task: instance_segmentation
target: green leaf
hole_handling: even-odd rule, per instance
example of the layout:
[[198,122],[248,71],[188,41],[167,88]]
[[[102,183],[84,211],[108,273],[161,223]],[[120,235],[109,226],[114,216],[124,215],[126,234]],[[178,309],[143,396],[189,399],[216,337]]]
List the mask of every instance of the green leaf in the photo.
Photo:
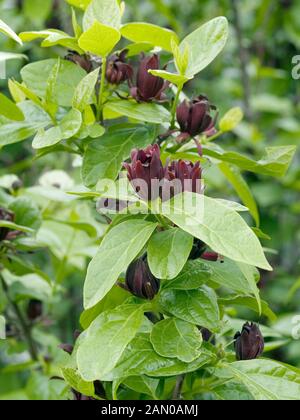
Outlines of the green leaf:
[[20,196],[10,203],[9,208],[15,215],[15,221],[18,225],[22,225],[35,230],[39,229],[41,225],[42,219],[41,214],[37,205],[31,200],[29,198]]
[[215,357],[214,355],[203,347],[200,356],[194,361],[190,363],[186,363],[174,358],[166,358],[161,356],[155,352],[149,338],[148,334],[138,334],[134,340],[128,345],[123,355],[115,369],[100,379],[107,381],[111,381],[120,378],[136,375],[147,375],[153,377],[171,377],[185,373],[192,372],[213,361]]
[[46,106],[36,94],[26,86],[16,81],[13,82],[13,84],[15,89],[16,89],[24,95],[24,97],[30,100],[36,105],[47,112],[46,107]]
[[214,370],[214,374],[221,378],[229,378],[242,384],[244,384],[253,396],[255,400],[299,400],[300,390],[300,370],[284,364],[272,360],[264,359],[257,359],[259,360],[243,361],[224,365],[224,368]]
[[80,47],[86,52],[92,53],[98,55],[102,57],[106,57],[112,50],[121,38],[121,34],[118,30],[114,28],[100,23],[95,21],[93,25],[85,32],[81,36],[78,41]]
[[0,51],[0,63],[5,62],[11,60],[19,59],[17,60],[23,59],[27,59],[27,56],[23,54],[15,53],[6,52]]
[[45,131],[44,129],[40,129],[33,140],[32,145],[33,149],[39,149],[52,146],[58,143],[62,140],[60,127],[56,126]]
[[4,21],[0,19],[0,32],[1,32],[12,39],[16,42],[21,45],[23,45],[22,41],[19,37]]
[[65,116],[61,121],[58,126],[54,126],[46,131],[43,129],[39,130],[33,141],[32,146],[35,149],[40,149],[53,146],[63,140],[71,138],[78,133],[81,127],[82,123],[82,117],[81,112],[75,109],[71,109]]
[[25,226],[19,225],[15,223],[10,222],[8,221],[0,220],[0,227],[4,227],[10,230],[23,232],[24,233],[34,233],[33,229],[29,228]]
[[170,122],[171,116],[168,110],[162,106],[154,103],[146,103],[140,104],[134,101],[128,100],[115,100],[107,102],[104,109],[114,112],[118,114],[123,115],[136,120],[156,124],[167,124]]
[[84,337],[80,342],[77,354],[77,360],[79,372],[83,378],[88,381],[93,381],[103,377],[114,368],[120,359],[127,345],[132,341],[139,329],[142,323],[144,314],[143,311],[143,306],[131,305],[123,305],[115,309],[107,311],[103,313],[96,318],[85,333]]
[[155,351],[160,355],[164,357],[177,358],[183,362],[190,363],[199,357],[201,353],[202,336],[197,327],[187,322],[174,318],[168,318],[154,325],[150,339]]
[[213,387],[213,392],[217,397],[219,400],[244,401],[249,400],[253,400],[253,398],[246,387],[242,384],[232,381],[228,382],[227,382],[214,388]]
[[157,400],[156,391],[159,384],[159,380],[142,375],[143,376],[132,376],[121,382],[125,385],[136,392],[144,394],[149,395],[154,399]]
[[190,45],[186,44],[184,49],[183,52],[181,47],[175,42],[172,42],[172,51],[174,56],[175,64],[176,67],[180,75],[185,75],[188,66],[189,58],[189,46]]
[[39,31],[21,32],[20,37],[24,42],[30,42],[37,39],[43,39],[43,42],[41,44],[42,47],[50,47],[60,45],[64,47],[77,52],[80,54],[83,52],[81,48],[79,48],[76,38],[71,36],[63,31],[54,29],[49,29],[45,30]]
[[[79,66],[69,61],[63,60],[61,62],[56,84],[55,95],[59,106],[68,107],[72,106],[72,102],[75,90],[82,79],[86,76],[86,72]],[[45,99],[48,85],[48,78],[52,71],[53,67],[57,65],[57,59],[50,59],[32,63],[22,68],[21,73],[22,78],[28,88],[32,90],[38,97]]]
[[[257,303],[256,299],[254,298],[242,296],[228,296],[228,297],[220,299],[219,300],[219,304],[222,304],[226,306],[231,306],[229,305],[245,307],[249,308],[255,312],[258,312]],[[264,301],[261,301],[261,310],[259,314],[259,315],[263,315],[267,317],[270,321],[276,321],[277,318],[275,314],[270,308],[268,304]]]
[[84,15],[83,20],[83,26],[85,31],[89,29],[94,23],[96,21],[105,25],[110,26],[114,28],[119,29],[121,24],[121,10],[117,0],[92,0],[88,6]]
[[244,170],[265,175],[277,177],[281,177],[285,176],[296,152],[296,146],[288,146],[270,147],[266,148],[266,152],[262,159],[257,162],[247,157],[236,152],[226,152],[219,147],[211,144],[209,147],[205,146],[203,148],[204,156],[208,156],[223,161],[230,163],[239,167]]
[[61,132],[62,139],[66,140],[71,138],[76,135],[79,131],[81,127],[82,123],[82,115],[80,111],[76,109],[71,109],[64,117],[60,122],[59,125]]
[[121,27],[121,32],[123,36],[131,41],[138,43],[148,43],[155,47],[160,47],[168,52],[172,52],[172,41],[178,44],[179,40],[178,37],[174,31],[152,24],[148,23],[140,22],[133,22],[125,25]]
[[86,107],[90,104],[92,96],[95,92],[95,88],[98,78],[100,69],[99,68],[94,71],[90,73],[81,80],[75,91],[72,103],[73,107],[77,109],[82,112],[84,111]]
[[214,199],[199,194],[189,193],[184,193],[167,202],[162,204],[162,211],[165,216],[182,229],[201,240],[209,246],[216,252],[231,259],[271,271],[272,269],[267,261],[260,243],[257,237],[238,213]]
[[244,116],[242,109],[238,107],[237,107],[230,109],[223,117],[220,121],[219,125],[222,132],[228,132],[234,130],[242,120]]
[[0,147],[3,146],[12,144],[17,143],[26,139],[34,134],[39,129],[45,127],[50,123],[50,119],[48,115],[41,109],[29,101],[25,101],[21,103],[20,102],[19,106],[25,117],[25,120],[21,122],[6,122],[2,124],[0,122]]
[[185,290],[190,290],[197,289],[204,284],[209,283],[212,275],[212,271],[209,266],[207,266],[203,260],[197,259],[199,260],[189,260],[184,267],[181,273],[174,279],[164,283],[164,289]]
[[239,196],[246,207],[248,208],[256,223],[256,226],[259,227],[260,223],[260,217],[258,209],[256,202],[248,185],[237,168],[235,168],[223,162],[219,166],[220,169],[229,182],[230,182]]
[[228,20],[224,17],[218,17],[208,22],[186,37],[180,45],[181,51],[184,52],[187,44],[189,47],[189,60],[186,75],[192,77],[208,66],[217,56],[223,49],[227,41],[228,35]]
[[99,179],[116,179],[123,163],[130,155],[133,148],[142,148],[152,143],[155,137],[156,133],[153,127],[144,125],[127,125],[117,125],[111,128],[101,137],[101,142],[97,139],[90,142],[84,155],[82,170],[82,177],[85,185],[89,187],[93,186],[97,183]]
[[171,73],[163,70],[149,70],[149,74],[150,73],[155,76],[162,78],[172,83],[177,86],[182,86],[190,80],[192,80],[192,77],[188,77],[183,75]]
[[198,290],[163,290],[159,297],[159,303],[164,311],[180,319],[191,323],[192,324],[203,327],[215,332],[219,330],[220,324],[220,316],[216,293],[211,289],[205,286],[201,286]]
[[224,258],[222,262],[214,262],[199,260],[198,261],[199,266],[204,266],[208,270],[210,270],[211,276],[211,280],[216,283],[220,285],[221,287],[225,287],[244,295],[252,295],[256,296],[259,292],[257,287],[257,283],[259,279],[259,272],[255,267],[251,266],[242,266],[238,263],[227,258]]
[[83,311],[80,317],[80,324],[83,329],[87,329],[90,325],[100,314],[104,312],[115,308],[123,304],[128,298],[128,292],[122,288],[116,285],[110,290],[107,294],[98,304],[91,308],[87,310]]
[[18,106],[8,98],[0,92],[0,115],[2,115],[7,118],[11,120],[18,121],[24,121],[25,118],[24,115]]
[[87,10],[86,9],[91,2],[91,0],[66,0],[70,5],[74,6],[83,10]]
[[5,340],[6,338],[6,326],[5,328],[6,322],[4,317],[0,315],[0,340]]
[[113,228],[104,238],[96,255],[89,265],[84,287],[84,305],[85,309],[91,308],[99,302],[111,289],[120,276],[143,248],[156,228],[157,224],[140,220],[130,220],[122,223]]
[[193,237],[180,229],[176,228],[174,228],[164,231],[158,232],[150,239],[147,250],[148,254],[148,261],[150,269],[154,276],[160,279],[174,279],[182,270],[191,252],[193,245]]
[[17,301],[30,298],[39,300],[47,302],[52,294],[52,289],[45,279],[38,275],[34,273],[21,276],[13,275],[6,270],[2,272],[5,283],[9,286],[9,294],[12,300]]
[[95,397],[95,391],[93,382],[88,382],[84,381],[76,370],[72,368],[67,367],[61,369],[62,375],[64,379],[68,384],[70,387],[83,395],[91,397]]

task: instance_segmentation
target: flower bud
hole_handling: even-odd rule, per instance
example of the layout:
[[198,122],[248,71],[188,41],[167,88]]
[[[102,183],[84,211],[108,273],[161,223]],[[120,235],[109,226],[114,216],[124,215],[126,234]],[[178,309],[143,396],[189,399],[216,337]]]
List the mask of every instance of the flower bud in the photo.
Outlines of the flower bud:
[[70,51],[68,55],[64,56],[67,61],[70,61],[79,66],[88,73],[90,73],[92,70],[92,64],[90,60],[88,59],[86,55],[80,55],[76,52],[74,51]]
[[133,67],[125,62],[126,50],[120,54],[111,56],[107,64],[106,76],[106,80],[111,84],[118,85],[128,80],[131,81],[133,77]]
[[180,136],[183,140],[190,137],[194,137],[203,133],[209,136],[215,134],[215,121],[210,114],[211,110],[217,110],[214,106],[210,104],[207,97],[203,96],[199,96],[199,97],[192,101],[185,101],[180,104],[177,108],[177,120],[179,124],[182,135]]
[[203,341],[208,342],[206,343],[210,343],[214,345],[216,343],[214,334],[209,330],[205,328],[201,327],[199,327],[199,329],[202,335]]
[[242,333],[238,332],[235,336],[235,348],[237,360],[251,360],[260,357],[264,350],[264,339],[261,332],[259,328],[256,324],[252,323],[247,323],[243,326]]
[[160,101],[167,99],[164,92],[169,85],[170,84],[162,79],[162,78],[154,76],[148,72],[151,70],[158,70],[160,67],[159,61],[159,57],[155,54],[150,57],[146,57],[141,61],[138,72],[137,78],[136,87],[131,88],[131,95],[139,102],[150,102],[155,100]]
[[195,238],[194,241],[192,250],[189,257],[189,260],[195,260],[201,257],[205,251],[206,247],[205,243],[199,239]]
[[145,299],[152,300],[156,296],[159,291],[160,287],[160,281],[153,276],[149,268],[148,263],[146,257],[142,257],[133,262],[128,268],[126,275],[125,287],[129,291],[134,295],[140,298]]
[[27,316],[30,321],[34,321],[42,316],[43,312],[43,304],[41,301],[32,299],[31,301],[30,299],[27,309]]
[[[0,221],[10,222],[14,222],[15,217],[13,213],[5,209],[1,208],[0,209]],[[9,232],[9,229],[5,227],[0,227],[0,242],[6,239]]]

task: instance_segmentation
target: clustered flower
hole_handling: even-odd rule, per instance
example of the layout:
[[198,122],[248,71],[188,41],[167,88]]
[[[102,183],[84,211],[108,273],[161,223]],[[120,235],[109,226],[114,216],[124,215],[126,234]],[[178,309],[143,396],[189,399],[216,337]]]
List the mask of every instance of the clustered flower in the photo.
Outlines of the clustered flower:
[[200,162],[194,163],[182,160],[170,162],[167,162],[164,166],[161,160],[159,146],[157,144],[148,146],[145,150],[133,150],[131,157],[131,163],[124,163],[124,166],[128,173],[128,178],[135,190],[142,199],[146,201],[156,200],[159,196],[163,201],[165,201],[182,192],[186,191],[200,194],[202,191],[202,186],[201,181],[202,171],[200,166]]
[[131,81],[133,77],[134,72],[132,66],[126,63],[126,55],[127,51],[125,50],[120,53],[121,54],[116,54],[110,57],[108,61],[106,72],[106,79],[109,83],[114,85],[118,85],[126,81]]

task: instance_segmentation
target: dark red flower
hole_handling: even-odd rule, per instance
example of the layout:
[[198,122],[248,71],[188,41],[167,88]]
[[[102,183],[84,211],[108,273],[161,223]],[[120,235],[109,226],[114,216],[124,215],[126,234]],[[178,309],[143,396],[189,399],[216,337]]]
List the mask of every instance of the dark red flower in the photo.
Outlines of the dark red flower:
[[202,190],[202,185],[201,180],[202,174],[202,170],[200,166],[200,162],[195,163],[195,164],[189,161],[180,160],[178,161],[173,161],[168,167],[165,176],[164,188],[165,190],[171,187],[171,197],[178,194],[182,192],[192,192],[196,193],[201,194]]
[[132,164],[124,163],[124,167],[128,170],[128,178],[135,190],[142,199],[146,201],[153,201],[159,197],[165,202],[176,195],[185,191],[188,192],[202,193],[202,187],[201,178],[202,172],[199,161],[195,165],[191,162],[181,160],[163,164],[160,157],[160,147],[156,144],[153,146],[149,146],[144,150],[133,150],[131,158]]
[[83,69],[88,73],[90,73],[92,70],[92,64],[90,60],[88,59],[86,55],[80,55],[75,51],[70,51],[65,57],[66,60],[70,61],[79,66]]
[[133,98],[140,102],[150,102],[155,100],[160,101],[167,99],[164,92],[169,85],[170,84],[162,79],[162,78],[154,76],[148,72],[151,70],[158,70],[160,67],[159,58],[156,54],[150,57],[146,57],[141,61],[138,72],[137,77],[136,87],[131,88],[131,94]]
[[[159,197],[159,183],[164,177],[165,170],[160,158],[160,148],[156,143],[154,146],[150,145],[145,150],[133,150],[131,157],[131,164],[124,163],[124,166],[127,170],[128,174],[128,178],[132,184],[135,190],[143,200],[147,201],[154,200]],[[157,181],[156,185],[154,181]]]
[[259,328],[256,324],[252,323],[247,323],[243,326],[242,333],[238,332],[235,336],[235,348],[237,360],[251,360],[260,357],[264,350],[264,339],[261,332]]
[[185,101],[180,104],[177,109],[177,120],[179,124],[182,133],[181,137],[184,139],[190,137],[194,137],[203,133],[209,136],[213,135],[216,132],[215,127],[216,118],[211,117],[211,111],[217,109],[212,105],[210,103],[207,97],[203,96],[199,96],[199,97],[192,101]]
[[[0,208],[0,221],[9,222],[14,222],[15,218],[14,214],[6,209]],[[9,233],[9,229],[5,227],[0,227],[0,242],[6,239],[7,239]]]
[[125,288],[129,291],[134,295],[140,298],[145,299],[152,300],[156,295],[159,291],[160,287],[160,281],[153,276],[149,268],[146,255],[143,257],[138,259],[131,264],[128,268],[126,275]]
[[133,67],[125,62],[126,54],[127,50],[125,50],[118,55],[112,55],[108,61],[106,73],[106,77],[107,81],[111,84],[118,85],[128,80],[132,80],[133,76]]

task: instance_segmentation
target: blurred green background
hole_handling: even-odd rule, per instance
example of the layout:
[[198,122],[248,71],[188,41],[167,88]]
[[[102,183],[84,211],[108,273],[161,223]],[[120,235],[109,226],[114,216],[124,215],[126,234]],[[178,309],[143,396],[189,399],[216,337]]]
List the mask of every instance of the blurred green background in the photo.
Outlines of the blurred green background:
[[[224,136],[220,141],[227,150],[236,150],[260,159],[266,147],[280,145],[298,145],[300,137],[300,80],[292,79],[292,58],[300,53],[300,1],[294,0],[126,0],[126,15],[124,20],[144,21],[172,28],[182,37],[206,21],[220,15],[226,16],[230,22],[231,35],[224,52],[184,90],[191,95],[205,93],[219,109],[221,115],[234,106],[241,106],[245,112],[245,119],[234,132]],[[262,273],[261,289],[263,298],[269,302],[272,309],[278,316],[278,321],[272,326],[289,338],[292,326],[291,318],[300,314],[300,155],[299,149],[291,169],[285,179],[277,180],[254,174],[244,173],[258,203],[261,215],[261,229],[273,239],[262,241],[275,268],[273,274]],[[0,0],[0,17],[17,32],[50,28],[61,29],[71,33],[71,18],[69,5],[64,0]],[[67,274],[68,281],[59,301],[64,303],[52,311],[52,324],[46,333],[40,331],[39,340],[47,344],[50,354],[55,354],[58,342],[72,340],[72,332],[78,325],[77,319],[81,310],[81,292],[84,273],[74,269]],[[68,156],[61,154],[57,157],[50,155],[38,160],[32,165],[32,153],[30,141],[5,148],[0,153],[0,174],[15,173],[20,176],[26,186],[32,185],[38,177],[48,170],[63,169],[78,179],[78,169],[74,169]],[[35,394],[40,378],[32,377],[28,380],[28,371],[5,367],[0,373],[0,396],[15,395],[21,383],[32,398],[40,396]],[[24,53],[30,61],[66,55],[66,51],[59,47],[44,49],[36,42],[20,47],[0,34],[0,51],[19,52]],[[213,195],[234,199],[236,195],[219,170],[206,167],[205,176]],[[274,358],[300,367],[300,340],[290,340],[288,344],[273,354]],[[13,77],[19,80],[19,70],[25,64],[24,60],[12,60],[7,65],[7,78]],[[39,262],[51,273],[51,259],[39,255]],[[23,345],[16,342],[11,345],[10,352],[22,355]],[[0,91],[6,92],[7,80],[0,80]],[[253,314],[242,311],[236,314],[246,319],[248,314],[253,320]],[[0,370],[6,362],[0,359]]]

